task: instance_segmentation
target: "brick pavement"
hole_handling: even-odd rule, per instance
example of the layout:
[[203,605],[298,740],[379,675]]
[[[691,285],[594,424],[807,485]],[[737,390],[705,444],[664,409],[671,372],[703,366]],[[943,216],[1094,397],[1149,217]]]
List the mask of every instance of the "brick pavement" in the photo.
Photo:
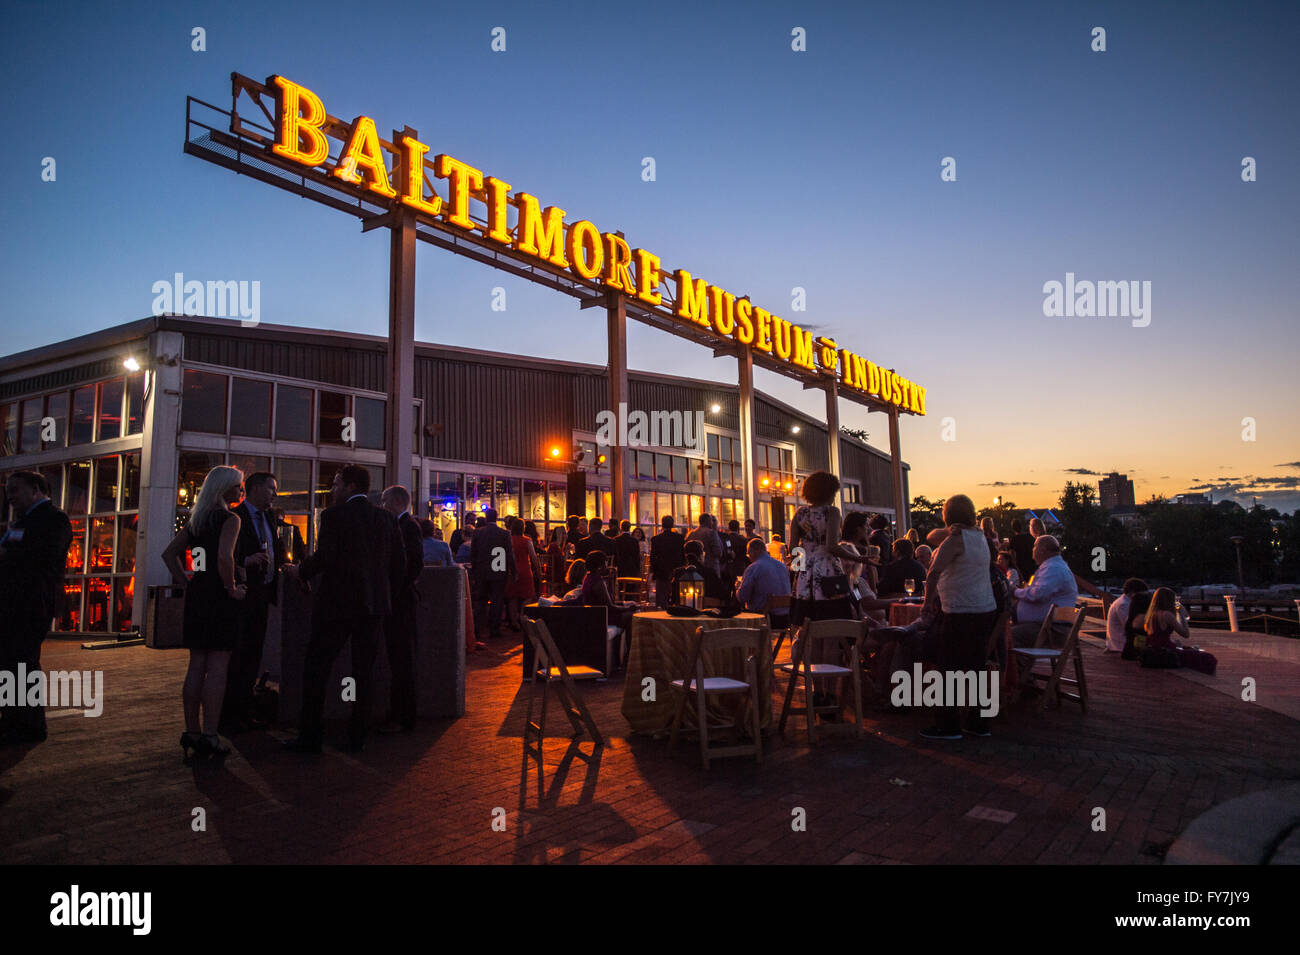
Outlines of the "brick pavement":
[[[1094,641],[1084,649],[1092,703],[1085,717],[1074,706],[1042,715],[1026,703],[995,718],[992,739],[944,743],[923,741],[916,732],[932,718],[925,712],[869,714],[867,739],[855,740],[848,726],[830,727],[811,750],[795,716],[784,740],[773,740],[761,766],[746,758],[719,760],[705,773],[691,744],[669,757],[665,742],[626,735],[619,682],[589,686],[588,699],[610,742],[592,758],[589,742],[573,749],[564,735],[548,738],[545,780],[523,762],[520,736],[526,699],[519,682],[518,648],[503,641],[470,663],[466,717],[422,724],[413,734],[375,738],[365,753],[302,757],[280,752],[275,733],[242,735],[224,765],[184,765],[178,745],[184,652],[132,648],[86,652],[73,642],[48,641],[43,660],[49,668],[103,668],[106,702],[100,719],[54,710],[46,744],[0,751],[0,855],[9,863],[542,863],[1158,863],[1170,842],[1200,813],[1235,796],[1281,786],[1300,776],[1300,723],[1291,717],[1165,671],[1150,671],[1102,654]],[[1258,670],[1261,700],[1300,685],[1300,663],[1241,659],[1216,648],[1230,671]],[[1092,831],[1092,809],[1106,809],[1106,832]],[[806,810],[807,831],[792,831],[792,810]],[[206,832],[191,829],[195,808],[206,811]],[[559,735],[568,724],[552,709],[550,730]],[[506,830],[493,831],[493,809],[504,810]]]

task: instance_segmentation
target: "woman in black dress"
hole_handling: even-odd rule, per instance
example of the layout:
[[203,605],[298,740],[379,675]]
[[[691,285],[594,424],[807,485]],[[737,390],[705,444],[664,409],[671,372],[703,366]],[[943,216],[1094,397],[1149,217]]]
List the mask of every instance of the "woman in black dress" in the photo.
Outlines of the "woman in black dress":
[[[183,644],[190,652],[190,663],[182,690],[186,727],[179,743],[188,756],[192,750],[203,756],[228,754],[217,733],[230,659],[238,638],[238,602],[245,597],[245,587],[237,577],[234,551],[241,519],[231,510],[243,497],[243,475],[237,468],[221,466],[210,470],[195,501],[189,521],[166,548],[162,556],[176,586],[185,589]],[[195,571],[187,581],[181,557],[189,550]]]

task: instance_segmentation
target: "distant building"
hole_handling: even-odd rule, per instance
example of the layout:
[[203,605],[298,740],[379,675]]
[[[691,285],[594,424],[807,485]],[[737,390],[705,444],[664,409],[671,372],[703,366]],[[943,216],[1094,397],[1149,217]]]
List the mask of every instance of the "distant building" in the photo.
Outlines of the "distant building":
[[1109,476],[1102,478],[1099,482],[1099,494],[1101,507],[1109,511],[1114,511],[1125,508],[1131,508],[1135,506],[1134,486],[1132,481],[1126,474],[1122,475],[1113,471]]
[[1211,503],[1210,499],[1203,493],[1187,493],[1176,496],[1175,503],[1186,505],[1207,505]]

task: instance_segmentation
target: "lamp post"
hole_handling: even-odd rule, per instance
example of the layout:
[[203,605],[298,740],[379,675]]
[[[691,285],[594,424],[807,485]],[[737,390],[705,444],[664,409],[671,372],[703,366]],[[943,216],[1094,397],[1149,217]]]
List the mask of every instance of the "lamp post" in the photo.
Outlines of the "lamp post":
[[1244,541],[1244,537],[1239,535],[1230,537],[1236,548],[1236,553],[1239,582],[1239,590],[1244,596],[1244,577],[1242,565],[1241,546]]

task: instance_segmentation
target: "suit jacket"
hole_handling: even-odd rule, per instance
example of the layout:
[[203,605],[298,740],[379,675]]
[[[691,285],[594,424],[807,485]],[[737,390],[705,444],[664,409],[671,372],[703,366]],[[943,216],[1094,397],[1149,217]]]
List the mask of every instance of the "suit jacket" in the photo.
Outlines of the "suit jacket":
[[616,553],[614,541],[603,532],[595,535],[590,535],[586,540],[587,546],[583,555],[588,554],[593,550],[598,550],[604,552],[608,558],[614,558]]
[[416,585],[424,567],[423,538],[419,524],[408,512],[403,512],[397,521],[404,553],[406,566],[396,596],[400,600],[411,601],[417,596]]
[[654,535],[651,541],[651,569],[652,577],[658,580],[667,580],[671,578],[674,571],[685,563],[684,552],[685,541],[681,535],[672,530]]
[[372,505],[363,497],[357,496],[342,504],[329,507],[322,512],[316,552],[302,562],[300,574],[304,579],[321,578],[313,613],[331,613],[350,618],[365,616],[386,616],[391,613],[393,595],[399,588],[407,572],[406,557],[396,519],[384,509]]
[[687,541],[700,541],[704,549],[704,559],[703,564],[716,574],[721,572],[723,553],[723,547],[720,534],[711,528],[698,527],[688,535]]
[[639,543],[629,532],[619,534],[614,540],[616,563],[619,577],[641,577],[641,559]]
[[73,537],[69,517],[47,499],[13,522],[0,559],[0,595],[4,599],[0,611],[8,618],[30,625],[41,619],[47,624],[56,615],[61,597],[66,557]]
[[[509,532],[495,523],[489,522],[477,528],[471,540],[470,553],[470,574],[473,579],[483,581],[512,579],[517,576],[513,544]],[[492,570],[493,552],[498,547],[503,548],[506,560],[506,569],[498,571]]]
[[[274,573],[270,582],[266,583],[264,574],[246,572],[247,601],[275,604],[277,600],[277,581],[280,568],[288,561],[279,537],[277,521],[263,510],[259,516],[266,519],[272,552]],[[246,558],[261,551],[261,545],[251,512],[244,501],[233,510],[240,518],[241,524],[235,547],[235,561],[237,566],[242,568]]]

